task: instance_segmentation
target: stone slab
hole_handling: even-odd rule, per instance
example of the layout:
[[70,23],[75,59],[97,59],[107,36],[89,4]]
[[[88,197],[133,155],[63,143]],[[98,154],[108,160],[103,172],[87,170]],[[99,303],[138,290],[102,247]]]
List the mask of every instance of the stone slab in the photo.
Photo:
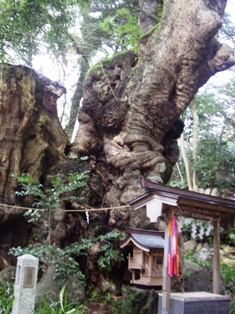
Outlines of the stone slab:
[[[210,293],[206,292],[188,292],[184,293],[170,293],[170,307],[169,314],[229,314],[230,298],[225,296]],[[162,314],[162,293],[159,293],[158,298],[158,314]]]

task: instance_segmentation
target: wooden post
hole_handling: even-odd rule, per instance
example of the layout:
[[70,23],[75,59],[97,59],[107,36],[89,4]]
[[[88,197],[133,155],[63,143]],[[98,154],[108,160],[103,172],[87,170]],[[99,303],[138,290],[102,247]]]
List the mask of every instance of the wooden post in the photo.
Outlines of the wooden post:
[[151,279],[153,271],[153,258],[151,254],[149,256],[149,275],[150,279]]
[[214,240],[214,249],[213,268],[213,293],[218,294],[219,294],[220,290],[220,221],[218,220],[214,220],[213,224],[214,226],[214,236],[213,234]]
[[165,216],[165,240],[164,253],[163,272],[163,283],[162,302],[162,313],[160,314],[167,314],[169,313],[170,305],[170,290],[171,280],[168,274],[168,266],[167,268],[168,260],[168,244],[169,246],[168,239],[168,228],[169,218],[169,214],[168,212]]

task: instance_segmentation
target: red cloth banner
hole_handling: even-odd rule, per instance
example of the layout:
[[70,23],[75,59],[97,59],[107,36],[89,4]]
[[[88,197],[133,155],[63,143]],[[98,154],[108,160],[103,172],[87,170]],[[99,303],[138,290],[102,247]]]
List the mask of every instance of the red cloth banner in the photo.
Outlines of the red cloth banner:
[[172,277],[175,275],[178,276],[179,274],[179,265],[180,261],[179,250],[178,227],[177,221],[175,217],[172,217],[168,225],[168,273],[169,276]]

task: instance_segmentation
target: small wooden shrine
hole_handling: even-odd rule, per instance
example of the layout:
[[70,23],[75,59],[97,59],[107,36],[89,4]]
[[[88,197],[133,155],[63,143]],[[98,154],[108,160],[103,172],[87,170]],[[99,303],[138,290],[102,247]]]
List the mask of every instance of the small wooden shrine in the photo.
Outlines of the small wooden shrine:
[[[231,199],[225,199],[217,197],[179,189],[166,186],[160,184],[152,183],[144,178],[140,181],[142,186],[147,192],[130,203],[132,210],[141,210],[145,211],[147,216],[154,225],[161,216],[164,221],[164,240],[161,236],[161,248],[157,247],[153,248],[149,247],[145,241],[137,240],[138,234],[131,232],[123,242],[122,247],[129,244],[133,245],[133,255],[129,259],[129,268],[132,273],[132,283],[141,282],[146,285],[147,281],[153,282],[158,280],[150,278],[154,275],[153,267],[153,261],[160,261],[160,251],[163,247],[162,239],[164,242],[163,264],[157,266],[162,269],[162,279],[159,273],[159,281],[162,280],[162,301],[158,314],[177,313],[169,307],[171,298],[170,287],[171,277],[169,274],[169,265],[168,261],[169,249],[169,224],[173,217],[182,216],[211,222],[214,228],[213,242],[214,246],[213,271],[213,294],[218,296],[220,288],[220,219],[226,219],[234,222],[235,212],[235,202]],[[149,278],[143,276],[148,268],[150,274],[150,268],[152,272]],[[146,253],[151,253],[151,266],[149,259],[145,258]],[[159,249],[159,255],[152,252]]]
[[132,253],[129,253],[128,260],[128,270],[132,273],[132,278],[131,283],[134,284],[150,286],[162,286],[162,274],[163,264],[164,242],[164,232],[160,232],[151,230],[135,229],[127,228],[126,232],[128,235],[125,240],[121,244],[121,248],[128,246],[132,246]]

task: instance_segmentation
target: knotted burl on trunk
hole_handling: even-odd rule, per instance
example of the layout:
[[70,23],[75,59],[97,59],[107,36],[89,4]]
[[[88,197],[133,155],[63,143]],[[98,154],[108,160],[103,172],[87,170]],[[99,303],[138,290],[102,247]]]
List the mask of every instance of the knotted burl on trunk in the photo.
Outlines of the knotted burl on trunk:
[[91,156],[95,168],[101,173],[106,189],[104,204],[112,205],[125,204],[145,192],[140,185],[140,179],[143,175],[151,181],[165,183],[169,180],[172,168],[177,160],[179,153],[176,141],[183,129],[183,125],[179,118],[181,114],[189,104],[197,91],[213,75],[234,65],[235,59],[232,49],[228,46],[219,43],[215,37],[221,25],[221,19],[227,1],[210,1],[178,0],[176,1],[166,1],[163,7],[162,21],[148,32],[140,41],[139,51],[138,55],[128,52],[119,54],[109,61],[99,64],[87,74],[84,86],[83,104],[80,109],[78,118],[80,125],[75,141],[73,150],[81,154],[87,154]]

